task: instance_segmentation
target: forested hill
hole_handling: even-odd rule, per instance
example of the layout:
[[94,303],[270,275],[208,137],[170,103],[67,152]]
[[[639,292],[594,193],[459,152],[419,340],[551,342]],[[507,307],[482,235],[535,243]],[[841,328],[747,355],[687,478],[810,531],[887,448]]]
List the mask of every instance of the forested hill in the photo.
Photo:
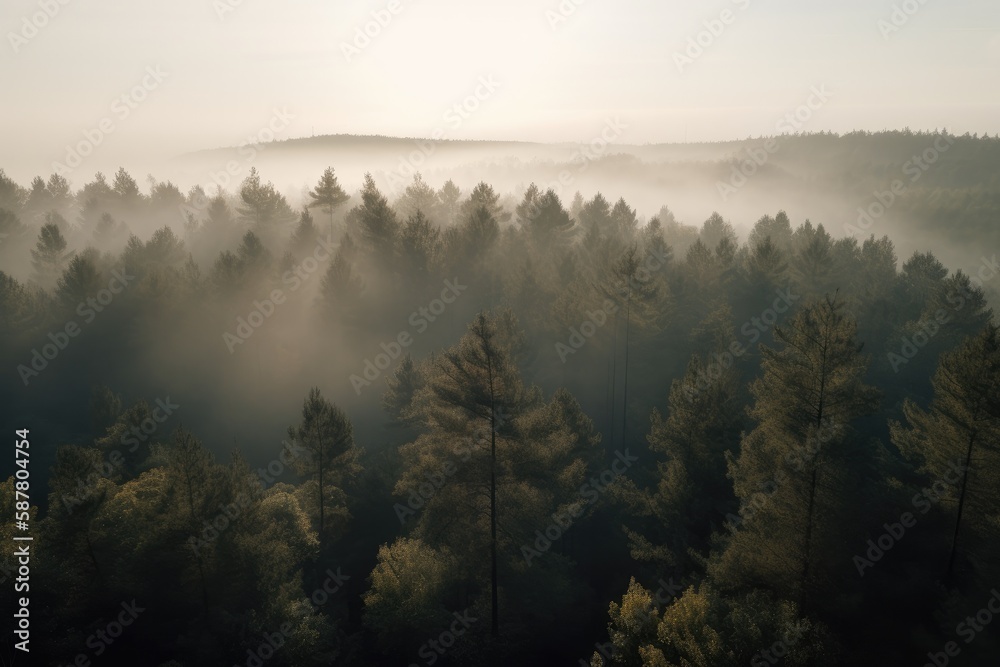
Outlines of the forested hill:
[[[379,185],[398,195],[416,170],[430,182],[443,182],[449,178],[466,187],[484,179],[500,190],[523,190],[530,181],[554,187],[566,201],[578,190],[585,194],[612,191],[625,197],[643,216],[652,216],[667,202],[681,221],[695,225],[714,209],[733,222],[739,233],[746,234],[762,211],[786,210],[794,217],[822,223],[834,236],[892,232],[903,255],[932,246],[950,265],[970,269],[980,261],[979,246],[1000,247],[1000,139],[993,137],[905,131],[799,134],[721,142],[636,145],[630,142],[626,117],[595,129],[593,140],[565,144],[417,139],[340,135],[280,140],[256,150],[248,146],[218,149],[182,156],[166,170],[183,183],[212,185],[210,175],[232,158],[243,164],[253,149],[253,163],[290,192],[296,191],[333,160],[360,185],[358,174],[371,170]],[[858,232],[859,211],[877,203],[876,192],[889,192],[897,179],[906,189],[871,226]],[[941,152],[938,136],[949,138],[947,150]],[[569,183],[560,183],[560,174],[569,174]],[[740,169],[749,175],[741,186]]]
[[[960,638],[967,664],[989,664],[998,640],[966,622],[990,602],[999,580],[1000,333],[987,295],[1000,281],[991,239],[977,239],[982,260],[968,272],[940,260],[936,246],[903,253],[899,242],[921,242],[878,221],[857,238],[777,208],[756,213],[743,234],[706,198],[700,218],[679,219],[668,196],[648,218],[616,190],[640,158],[625,156],[587,164],[594,169],[621,166],[611,185],[587,194],[530,182],[518,191],[411,176],[395,195],[361,172],[359,191],[343,187],[333,165],[314,173],[301,199],[289,199],[256,165],[230,187],[207,192],[151,177],[145,190],[125,168],[75,187],[56,174],[21,185],[0,172],[0,427],[30,441],[30,508],[10,457],[3,460],[0,511],[28,513],[35,534],[31,608],[39,665],[70,664],[98,645],[110,664],[182,667],[233,665],[293,667],[396,665],[598,665],[731,667],[764,663],[807,666],[920,664]],[[110,645],[94,640],[127,611],[141,615]],[[924,136],[914,140],[958,150],[994,141]],[[12,549],[4,546],[1,576],[15,572]],[[0,544],[13,545],[7,520]]]

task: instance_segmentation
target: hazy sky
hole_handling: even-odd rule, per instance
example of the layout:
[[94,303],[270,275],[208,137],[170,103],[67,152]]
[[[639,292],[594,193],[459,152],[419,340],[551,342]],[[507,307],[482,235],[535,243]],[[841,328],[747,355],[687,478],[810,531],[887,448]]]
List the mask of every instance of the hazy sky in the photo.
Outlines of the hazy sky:
[[[902,128],[1000,133],[1000,4],[995,0],[840,0],[721,0],[710,2],[659,0],[415,0],[348,2],[308,0],[174,0],[168,3],[127,0],[3,0],[0,21],[5,34],[0,69],[5,94],[0,111],[0,166],[15,177],[51,171],[51,162],[65,158],[67,146],[101,134],[100,161],[151,159],[203,148],[240,144],[270,123],[276,108],[295,116],[277,138],[339,133],[429,136],[438,128],[446,138],[520,139],[538,141],[586,141],[598,135],[607,118],[618,116],[629,126],[622,143],[720,140],[775,133],[778,120],[808,100],[813,86],[833,93],[801,124],[803,131]],[[372,11],[392,18],[364,48],[345,56],[344,44],[355,47],[356,29],[373,20]],[[482,99],[465,119],[447,112],[478,89]],[[677,58],[702,31],[703,53],[679,66]],[[144,101],[119,100],[145,79]],[[891,32],[894,3],[917,10],[912,16],[900,13]],[[478,82],[490,78],[499,85],[492,93]],[[162,82],[146,74],[160,68]],[[703,23],[716,20],[714,36]],[[52,19],[40,13],[51,2]],[[103,118],[111,133],[98,131]]]

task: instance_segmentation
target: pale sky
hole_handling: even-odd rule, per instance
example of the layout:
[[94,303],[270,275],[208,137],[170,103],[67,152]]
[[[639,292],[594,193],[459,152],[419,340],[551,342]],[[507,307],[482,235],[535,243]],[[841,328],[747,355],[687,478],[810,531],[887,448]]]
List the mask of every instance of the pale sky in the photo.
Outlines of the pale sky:
[[[17,179],[51,173],[51,164],[108,118],[114,128],[93,151],[103,162],[157,159],[193,150],[239,144],[269,124],[276,108],[295,116],[276,138],[342,133],[429,137],[439,127],[447,138],[588,142],[612,116],[629,123],[623,143],[710,141],[776,134],[776,122],[809,99],[811,87],[823,87],[833,95],[809,114],[802,131],[903,128],[998,133],[1000,125],[1000,4],[995,0],[906,0],[913,13],[888,32],[896,0],[702,0],[562,0],[576,11],[556,23],[560,0],[369,0],[362,2],[235,0],[3,0],[0,16],[4,36],[0,66],[4,94],[0,110],[0,166]],[[392,20],[348,61],[342,47],[380,10]],[[716,35],[702,33],[703,53],[680,70],[674,57],[726,10],[729,23]],[[445,114],[490,78],[500,85],[458,123],[449,122]],[[149,68],[167,73],[133,109],[112,102],[142,82]],[[24,27],[36,13],[37,34]],[[51,3],[52,19],[39,15]]]

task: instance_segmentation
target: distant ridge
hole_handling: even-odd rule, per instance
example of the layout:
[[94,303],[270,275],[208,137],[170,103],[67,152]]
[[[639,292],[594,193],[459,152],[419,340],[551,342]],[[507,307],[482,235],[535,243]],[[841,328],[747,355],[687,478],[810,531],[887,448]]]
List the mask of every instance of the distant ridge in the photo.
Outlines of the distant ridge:
[[[368,134],[329,134],[316,136],[287,138],[259,144],[268,148],[277,148],[281,151],[338,148],[351,149],[365,148],[372,149],[404,148],[416,143],[432,144],[450,149],[472,148],[477,149],[545,148],[562,149],[587,143],[570,141],[548,142],[490,139],[439,139]],[[882,141],[917,141],[927,137],[944,136],[985,141],[1000,141],[1000,138],[983,135],[953,135],[944,130],[885,130],[875,131],[855,130],[844,134],[829,132],[808,133],[789,135],[772,135],[713,141],[663,142],[639,144],[622,142],[611,144],[615,152],[630,152],[638,154],[659,149],[685,150],[739,148],[743,146],[757,144],[771,139],[787,143],[821,141],[850,142],[859,140],[873,144]],[[174,156],[176,160],[205,157],[238,149],[242,144],[207,148]]]

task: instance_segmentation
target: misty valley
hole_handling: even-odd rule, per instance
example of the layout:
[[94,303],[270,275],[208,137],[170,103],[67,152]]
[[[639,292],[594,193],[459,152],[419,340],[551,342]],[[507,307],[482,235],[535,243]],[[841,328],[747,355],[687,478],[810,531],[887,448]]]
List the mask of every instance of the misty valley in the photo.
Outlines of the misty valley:
[[16,452],[2,463],[3,548],[0,569],[15,626],[5,639],[3,665],[30,647],[31,665],[206,665],[635,665],[650,666],[991,664],[998,650],[994,616],[1000,612],[1000,329],[997,324],[1000,143],[996,138],[905,132],[791,135],[719,145],[615,146],[580,162],[579,146],[435,142],[436,168],[395,172],[412,141],[337,137],[262,143],[224,187],[203,185],[240,148],[191,155],[169,168],[179,184],[150,175],[144,186],[129,172],[40,176],[22,183],[0,172],[0,398]]

